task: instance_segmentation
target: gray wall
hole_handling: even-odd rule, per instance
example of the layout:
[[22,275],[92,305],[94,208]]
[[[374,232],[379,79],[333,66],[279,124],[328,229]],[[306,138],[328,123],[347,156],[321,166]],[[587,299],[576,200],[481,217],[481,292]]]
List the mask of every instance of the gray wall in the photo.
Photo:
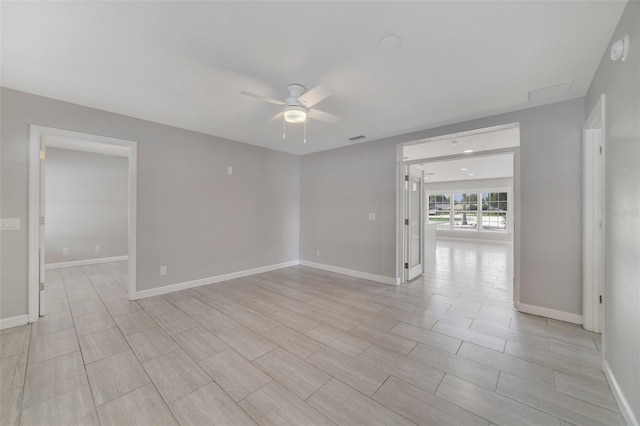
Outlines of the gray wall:
[[[520,241],[516,240],[514,250],[520,251],[521,263],[515,266],[521,273],[521,302],[528,304],[579,314],[582,308],[581,152],[582,126],[584,119],[584,98],[568,101],[475,120],[304,156],[301,161],[301,202],[300,259],[396,278],[396,189],[398,149],[395,144],[508,123],[520,122],[520,152],[516,155],[514,181],[516,203],[521,202],[520,216],[516,211],[515,221],[521,225]],[[367,212],[377,212],[377,221],[367,221]],[[315,248],[321,248],[321,257],[315,257]]]
[[[2,151],[1,184],[1,217],[20,217],[23,225],[21,231],[2,232],[1,250],[0,319],[27,313],[27,230],[25,226],[28,216],[28,141],[29,123],[137,141],[138,145],[138,182],[137,277],[138,290],[143,290],[298,259],[299,225],[299,157],[249,145],[2,88],[1,94],[1,147]],[[159,270],[160,265],[168,265],[168,275],[160,277]],[[227,166],[233,166],[233,175],[227,175]]]
[[611,42],[630,34],[630,51],[626,62],[611,62],[606,51],[587,95],[586,106],[586,118],[601,95],[606,93],[605,209],[613,213],[605,218],[605,331],[606,359],[636,417],[640,422],[640,170],[640,1],[630,1],[612,38]]
[[445,191],[477,190],[503,188],[513,188],[513,178],[507,177],[509,178],[496,178],[471,180],[455,181],[439,182],[425,183],[424,188],[426,192]]
[[[48,147],[46,156],[45,213],[47,218],[45,227],[46,241],[45,261],[47,264],[128,255],[128,158],[64,149]],[[96,253],[94,245],[100,245],[101,250]],[[63,248],[69,248],[69,254],[63,254]]]
[[[301,178],[300,259],[388,277],[395,277],[396,247],[396,147],[393,143],[371,142],[350,147],[330,150],[303,156],[301,162]],[[376,213],[376,220],[371,222],[368,218],[368,213]],[[316,256],[316,249],[320,249],[320,256]]]

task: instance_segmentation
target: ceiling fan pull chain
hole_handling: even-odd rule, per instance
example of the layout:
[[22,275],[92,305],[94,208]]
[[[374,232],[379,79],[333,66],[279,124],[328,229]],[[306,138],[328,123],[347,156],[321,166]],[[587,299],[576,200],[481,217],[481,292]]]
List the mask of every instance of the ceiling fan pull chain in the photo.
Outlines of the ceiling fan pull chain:
[[305,119],[304,126],[304,132],[303,143],[306,144],[306,134],[307,122]]

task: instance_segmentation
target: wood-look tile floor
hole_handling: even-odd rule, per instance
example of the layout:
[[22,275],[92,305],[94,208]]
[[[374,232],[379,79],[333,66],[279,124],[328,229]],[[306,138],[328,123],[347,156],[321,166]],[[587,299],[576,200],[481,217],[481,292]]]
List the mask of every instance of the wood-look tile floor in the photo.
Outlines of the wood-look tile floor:
[[439,241],[435,262],[423,276],[408,284],[394,287],[304,267],[294,267],[134,302],[126,300],[127,263],[123,262],[47,271],[48,314],[35,324],[1,331],[1,394],[0,417],[2,425],[60,424],[65,425],[162,425],[167,424],[200,425],[422,424],[439,425],[539,424],[611,425],[624,424],[600,367],[600,337],[575,325],[518,313],[511,308],[511,246]]

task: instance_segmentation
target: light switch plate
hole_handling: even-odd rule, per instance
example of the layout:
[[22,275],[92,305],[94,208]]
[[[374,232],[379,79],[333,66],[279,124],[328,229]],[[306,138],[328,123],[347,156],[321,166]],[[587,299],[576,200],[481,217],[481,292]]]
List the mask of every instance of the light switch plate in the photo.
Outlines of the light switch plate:
[[233,172],[233,169],[230,165],[228,168],[227,166],[227,172],[230,176]]
[[20,218],[3,218],[1,219],[0,220],[0,230],[3,231],[16,230],[20,230],[21,226],[20,222]]
[[368,215],[368,219],[371,221],[375,221],[376,219],[376,213],[369,213]]

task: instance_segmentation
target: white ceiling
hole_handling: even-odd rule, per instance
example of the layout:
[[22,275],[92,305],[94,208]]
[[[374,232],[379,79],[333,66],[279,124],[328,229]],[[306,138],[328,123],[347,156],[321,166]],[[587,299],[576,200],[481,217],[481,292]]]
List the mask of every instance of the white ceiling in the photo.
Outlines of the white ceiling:
[[[349,137],[364,134],[367,141],[560,100],[584,96],[626,1],[428,2],[2,2],[1,85],[10,88],[301,155],[351,144]],[[343,118],[337,125],[309,122],[307,144],[302,144],[302,127],[291,125],[283,142],[281,122],[266,122],[279,108],[238,94],[241,89],[283,100],[289,83],[299,83],[309,88],[323,82],[337,93],[316,106]],[[572,80],[569,92],[559,97],[528,102],[528,91]],[[402,45],[390,51],[378,43],[391,33],[401,37]]]
[[505,148],[516,147],[520,145],[520,136],[518,125],[491,131],[488,129],[480,129],[479,133],[473,132],[454,135],[448,135],[444,137],[435,139],[428,139],[426,141],[403,146],[403,159],[406,161],[460,155],[468,155],[464,152],[471,149],[474,153],[468,153],[469,156],[482,151],[487,151]]
[[423,169],[427,175],[425,177],[425,183],[457,181],[513,177],[513,154],[502,154],[492,156],[468,158],[423,164]]

